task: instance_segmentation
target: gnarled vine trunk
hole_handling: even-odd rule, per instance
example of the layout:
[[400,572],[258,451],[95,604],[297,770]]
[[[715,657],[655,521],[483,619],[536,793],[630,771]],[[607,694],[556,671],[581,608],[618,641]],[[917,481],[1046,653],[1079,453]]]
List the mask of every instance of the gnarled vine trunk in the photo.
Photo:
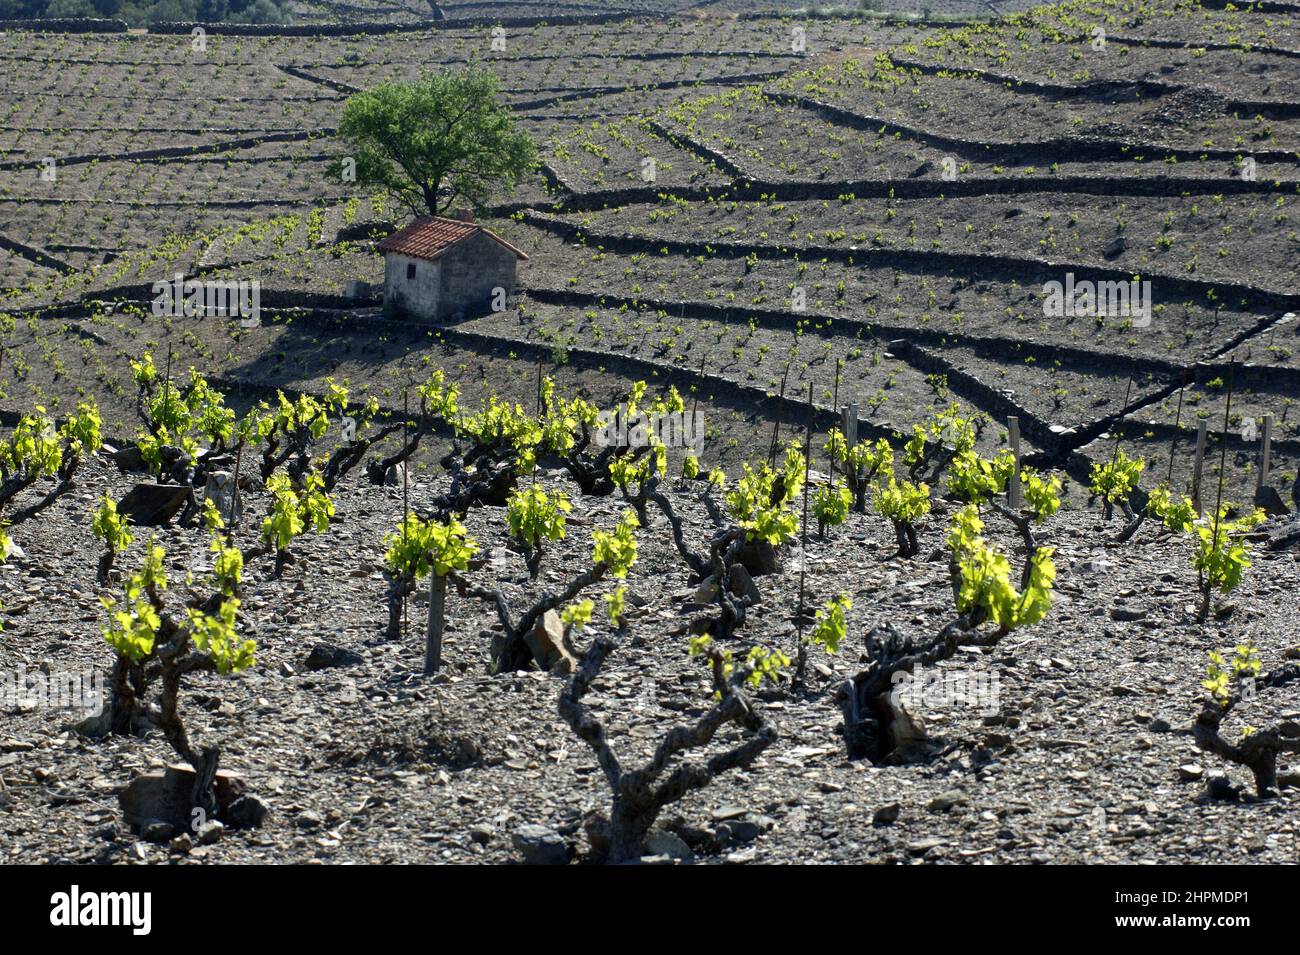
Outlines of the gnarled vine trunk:
[[[610,787],[612,796],[609,824],[609,863],[635,861],[643,855],[645,839],[664,807],[705,786],[726,770],[748,767],[777,737],[777,733],[735,683],[721,687],[722,699],[695,722],[675,725],[664,735],[650,761],[640,769],[625,771],[609,744],[603,725],[593,716],[581,701],[617,643],[605,636],[595,639],[559,700],[559,713],[581,739],[591,747]],[[703,761],[682,760],[671,765],[688,750],[708,746],[720,728],[731,722],[749,734],[740,743]]]

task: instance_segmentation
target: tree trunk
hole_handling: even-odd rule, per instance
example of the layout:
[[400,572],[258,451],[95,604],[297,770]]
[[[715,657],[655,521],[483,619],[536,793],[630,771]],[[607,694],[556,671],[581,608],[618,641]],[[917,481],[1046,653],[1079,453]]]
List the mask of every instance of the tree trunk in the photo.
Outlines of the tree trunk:
[[1213,588],[1211,580],[1208,573],[1202,583],[1202,597],[1197,616],[1197,622],[1203,624],[1207,621],[1210,613]]
[[919,549],[916,531],[908,522],[895,521],[894,526],[899,557],[908,558],[915,556]]
[[1276,753],[1269,751],[1265,751],[1253,762],[1248,765],[1254,776],[1258,796],[1262,798],[1274,798],[1277,794]]
[[1125,543],[1132,539],[1145,520],[1147,512],[1143,510],[1138,512],[1127,524],[1120,534],[1116,538],[1116,543]]
[[640,860],[644,852],[644,841],[657,816],[657,811],[645,812],[630,804],[626,796],[621,793],[614,796],[609,834],[610,840],[608,863],[615,864]]
[[388,613],[388,622],[384,639],[391,640],[401,639],[401,627],[403,599],[412,589],[412,583],[405,575],[390,577],[387,599]]
[[753,577],[781,572],[781,562],[776,548],[765,540],[745,541],[727,562],[728,564],[733,562],[743,564]]
[[135,666],[118,657],[115,662],[110,678],[111,688],[107,726],[108,732],[117,735],[129,735],[135,733],[140,726],[142,711],[141,698],[137,691],[139,681]]
[[112,567],[114,562],[114,553],[111,549],[105,551],[100,557],[97,570],[97,582],[102,585],[107,582],[108,574]]

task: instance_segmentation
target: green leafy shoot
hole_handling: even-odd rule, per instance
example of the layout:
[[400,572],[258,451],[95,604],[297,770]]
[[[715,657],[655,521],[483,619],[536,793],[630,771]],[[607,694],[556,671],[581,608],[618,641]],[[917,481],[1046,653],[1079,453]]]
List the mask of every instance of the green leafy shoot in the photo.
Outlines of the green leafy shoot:
[[133,663],[141,662],[153,653],[158,628],[161,624],[161,618],[154,604],[153,596],[166,589],[167,581],[164,565],[166,554],[162,546],[151,540],[145,549],[140,569],[132,573],[123,584],[125,599],[120,609],[117,599],[101,595],[101,602],[110,614],[110,624],[103,632],[106,640],[118,656]]
[[323,488],[323,481],[316,473],[310,472],[304,477],[302,490],[295,489],[292,480],[283,473],[272,474],[266,486],[273,499],[271,513],[262,521],[262,539],[282,551],[288,548],[293,539],[310,528],[318,534],[326,531],[335,512],[334,504]]
[[1056,574],[1052,548],[1039,547],[1032,556],[1028,585],[1020,594],[1011,582],[1011,567],[1006,557],[993,550],[980,535],[983,524],[974,505],[967,505],[957,514],[948,536],[948,544],[960,573],[957,603],[958,612],[976,619],[990,619],[1004,631],[1039,622],[1047,613]]
[[1209,651],[1206,678],[1201,684],[1221,706],[1229,702],[1232,684],[1242,680],[1256,677],[1263,670],[1257,647],[1248,638],[1245,642],[1235,647],[1231,662],[1226,661],[1222,653],[1215,651]]
[[613,593],[604,595],[603,599],[606,604],[607,618],[611,627],[616,630],[622,626],[626,593],[626,588],[620,585]]
[[[790,666],[791,659],[784,652],[755,645],[745,654],[746,670],[743,681],[750,687],[756,689],[766,680],[774,684],[779,682],[782,670]],[[734,652],[728,649],[715,650],[713,638],[706,634],[692,637],[689,642],[688,655],[692,657],[706,657],[712,665],[715,652],[720,665],[715,674],[715,698],[722,697],[723,687],[716,685],[719,675],[724,685],[736,673]]]
[[1151,491],[1149,496],[1147,509],[1150,514],[1158,519],[1169,529],[1182,533],[1191,532],[1198,518],[1194,503],[1190,497],[1182,496],[1175,501],[1168,487],[1162,484]]
[[895,523],[912,526],[931,511],[930,488],[926,483],[914,484],[906,480],[900,483],[891,477],[888,484],[881,484],[876,487],[874,501],[877,511]]
[[620,579],[625,578],[637,558],[637,543],[633,533],[634,529],[641,526],[633,510],[625,510],[613,534],[596,529],[593,533],[593,564],[606,566],[613,576]]
[[828,433],[824,448],[830,458],[837,463],[845,464],[847,460],[848,449],[844,435],[838,428],[832,428]]
[[209,548],[214,555],[213,578],[220,592],[226,596],[232,596],[238,593],[238,589],[242,580],[243,556],[238,547],[226,545],[218,535],[214,535]]
[[210,530],[223,530],[226,524],[214,499],[206,497],[203,499],[202,512],[202,521],[205,527]]
[[507,500],[507,518],[510,534],[527,547],[535,547],[542,540],[562,540],[565,536],[565,515],[572,511],[572,505],[568,497],[560,490],[548,495],[540,485],[533,484],[513,492]]
[[1041,523],[1058,511],[1061,505],[1060,495],[1062,488],[1062,481],[1054,476],[1043,477],[1030,469],[1024,468],[1021,472],[1020,478],[1025,505],[1035,523]]
[[[792,539],[799,530],[799,518],[787,505],[788,495],[774,487],[777,480],[785,481],[784,474],[780,478],[765,464],[757,472],[747,463],[743,463],[741,478],[733,490],[726,493],[725,498],[729,513],[746,534],[748,540],[763,540],[775,546]],[[802,485],[802,468],[798,479]]]
[[594,601],[590,599],[586,599],[569,605],[562,609],[560,616],[562,623],[565,627],[571,629],[576,633],[580,633],[590,623],[593,613]]
[[1193,565],[1207,580],[1210,587],[1225,595],[1236,589],[1242,581],[1245,570],[1251,566],[1241,534],[1258,524],[1265,512],[1256,509],[1245,517],[1234,521],[1227,520],[1228,506],[1221,508],[1217,525],[1209,514],[1194,523],[1195,539]]
[[954,455],[949,466],[948,481],[948,491],[967,503],[980,504],[1005,491],[1007,483],[1013,474],[1015,466],[1014,454],[1009,449],[1001,449],[992,460],[982,458],[972,450],[960,451]]
[[1145,466],[1143,459],[1130,459],[1121,448],[1116,454],[1113,461],[1093,462],[1090,474],[1090,490],[1111,504],[1127,501],[1138,485],[1141,473]]
[[817,611],[814,626],[809,636],[809,642],[822,646],[829,654],[836,654],[847,634],[846,613],[852,609],[852,602],[847,593],[840,593],[828,603],[826,607]]
[[126,519],[118,513],[116,504],[106,493],[92,520],[92,531],[95,537],[101,540],[112,554],[120,554],[134,540]]
[[188,607],[186,611],[192,641],[199,651],[209,656],[219,673],[227,675],[246,669],[254,664],[255,642],[247,639],[241,640],[235,630],[236,614],[240,602],[237,598],[229,597],[222,602],[216,614],[210,614]]
[[894,449],[887,439],[879,438],[875,443],[861,442],[847,452],[847,466],[853,473],[863,473],[869,480],[878,476],[892,475],[894,466]]
[[846,486],[842,485],[836,488],[821,485],[814,494],[813,514],[821,526],[837,526],[843,524],[846,520],[853,500],[852,493]]
[[478,550],[477,542],[468,536],[463,525],[454,519],[446,523],[423,521],[412,513],[397,530],[384,541],[388,548],[385,557],[386,563],[393,574],[419,580],[433,572],[442,577],[451,571],[464,572],[468,567],[469,561]]

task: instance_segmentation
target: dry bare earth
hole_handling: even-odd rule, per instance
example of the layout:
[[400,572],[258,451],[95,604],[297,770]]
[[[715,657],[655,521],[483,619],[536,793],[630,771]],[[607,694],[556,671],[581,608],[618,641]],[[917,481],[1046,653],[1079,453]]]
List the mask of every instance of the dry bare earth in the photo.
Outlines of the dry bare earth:
[[[839,658],[818,656],[808,691],[767,693],[765,707],[783,735],[757,764],[672,807],[704,861],[1293,862],[1297,848],[1293,790],[1262,804],[1233,804],[1207,799],[1204,780],[1185,780],[1178,767],[1200,763],[1207,779],[1225,770],[1197,756],[1187,731],[1197,708],[1204,649],[1233,642],[1246,627],[1257,635],[1267,667],[1276,664],[1295,631],[1293,555],[1261,555],[1226,621],[1206,628],[1190,623],[1195,584],[1184,543],[1144,530],[1127,548],[1108,548],[1099,516],[1088,512],[1054,519],[1046,540],[1058,548],[1059,590],[1050,619],[995,648],[946,665],[998,674],[1002,709],[991,721],[961,704],[927,714],[930,730],[945,742],[944,756],[922,766],[878,767],[845,759],[833,689],[859,665],[860,635],[886,620],[917,635],[936,632],[952,613],[944,560],[892,560],[892,531],[878,517],[857,517],[826,541],[809,541],[809,598],[820,603],[842,589],[854,597],[849,644]],[[561,681],[538,672],[488,676],[485,610],[453,599],[445,676],[420,677],[422,638],[418,626],[400,643],[383,641],[382,539],[401,511],[401,490],[349,482],[338,496],[339,520],[326,536],[301,540],[298,563],[273,581],[269,559],[248,569],[244,627],[259,643],[257,668],[233,679],[201,678],[184,692],[183,709],[197,739],[223,744],[225,766],[245,776],[273,808],[270,825],[183,853],[142,842],[119,823],[115,793],[131,775],[171,758],[162,738],[86,740],[64,730],[65,715],[45,709],[9,714],[0,744],[0,772],[5,784],[0,843],[10,861],[507,861],[515,858],[509,836],[520,823],[539,823],[570,834],[583,814],[605,806],[604,783],[590,756],[555,715]],[[125,480],[95,465],[80,491],[19,536],[30,557],[0,569],[7,601],[0,667],[107,668],[85,515],[102,489],[125,491]],[[693,591],[660,523],[641,536],[641,557],[628,582],[633,602],[631,639],[602,674],[592,700],[628,761],[645,755],[672,722],[708,707],[708,675],[684,650],[682,603]],[[544,559],[540,587],[552,587],[589,558],[591,529],[617,521],[616,501],[585,499],[564,543]],[[536,592],[519,557],[503,547],[503,514],[476,508],[467,525],[493,557],[483,572],[516,601]],[[789,648],[798,576],[760,579],[765,601],[736,649],[755,641]],[[207,559],[199,531],[161,531],[174,582]],[[322,640],[360,654],[355,666],[309,673],[304,660]],[[1293,700],[1264,703],[1236,714],[1250,723],[1297,716]],[[699,546],[707,520],[691,496],[672,494],[689,517]],[[922,533],[923,554],[939,550],[943,516],[937,514]],[[442,482],[417,480],[411,490],[412,507],[425,507]],[[895,802],[901,807],[897,823],[873,826],[874,812]],[[729,820],[732,840],[718,847],[713,836]]]
[[[1275,415],[1274,484],[1287,498],[1299,451],[1296,301],[1296,16],[1161,4],[1070,4],[969,33],[863,20],[809,19],[807,61],[790,51],[791,20],[707,17],[511,28],[507,53],[491,53],[486,26],[336,37],[214,37],[202,58],[180,36],[0,36],[0,83],[15,94],[0,131],[0,285],[7,287],[3,411],[66,410],[82,394],[98,398],[114,437],[135,429],[126,363],[147,348],[208,373],[241,408],[279,388],[316,390],[330,373],[399,411],[404,391],[438,365],[463,386],[470,407],[491,392],[529,402],[539,359],[569,388],[609,405],[636,379],[698,387],[711,431],[704,459],[733,468],[768,445],[774,416],[803,422],[802,395],[832,405],[836,359],[844,360],[839,399],[859,401],[864,425],[901,429],[951,399],[991,415],[980,448],[998,448],[1015,413],[1037,463],[1069,469],[1068,512],[1052,520],[1062,587],[1051,617],[978,661],[1001,677],[1003,723],[957,708],[931,725],[953,748],[928,765],[892,769],[845,763],[832,694],[874,624],[932,634],[952,610],[942,560],[890,561],[890,528],[868,516],[809,548],[813,601],[845,589],[855,597],[849,647],[807,694],[767,700],[783,736],[757,766],[673,807],[691,826],[713,830],[743,811],[724,843],[687,831],[706,861],[952,861],[1295,860],[1293,794],[1263,805],[1206,801],[1204,779],[1224,772],[1190,750],[1205,650],[1233,644],[1252,625],[1269,668],[1294,641],[1294,555],[1259,553],[1230,617],[1207,629],[1187,623],[1194,585],[1186,544],[1147,529],[1117,550],[1077,481],[1113,450],[1112,432],[1149,461],[1144,487],[1166,476],[1186,487],[1197,420],[1222,427],[1228,358],[1237,359],[1225,478],[1230,500],[1248,499],[1257,467],[1244,418]],[[580,814],[604,801],[602,779],[554,712],[559,683],[540,674],[488,677],[480,608],[456,607],[447,683],[418,678],[419,637],[383,645],[382,539],[401,514],[394,491],[349,484],[339,496],[340,522],[279,582],[252,567],[255,596],[244,606],[260,648],[256,672],[230,681],[200,680],[184,701],[199,736],[223,741],[228,759],[274,807],[272,825],[187,854],[198,859],[507,860],[514,826],[533,821],[574,834]],[[498,207],[491,225],[530,253],[517,309],[439,330],[383,323],[339,299],[351,279],[378,281],[383,269],[369,237],[399,216],[322,177],[347,89],[475,59],[491,64],[543,151],[544,171]],[[167,858],[118,828],[114,789],[169,753],[161,739],[89,742],[61,732],[57,713],[16,713],[0,740],[0,849],[19,861]],[[97,464],[81,491],[17,535],[31,557],[0,568],[0,665],[107,666],[87,515],[102,486],[127,487]],[[645,602],[594,696],[627,751],[650,746],[673,718],[707,704],[704,674],[676,635],[686,575],[659,527],[646,534],[631,587]],[[149,282],[179,272],[261,280],[269,307],[262,329],[136,318]],[[1151,278],[1158,308],[1151,326],[1042,317],[1041,283],[1076,276]],[[741,640],[787,645],[797,577],[764,580],[764,606]],[[314,5],[326,20],[420,19],[396,4]],[[587,561],[591,529],[582,524],[543,566],[567,578]],[[305,673],[302,660],[320,639],[360,652],[354,668]],[[474,510],[467,523],[487,546],[501,545],[501,514]],[[429,455],[416,473],[418,507],[445,481]],[[195,533],[165,533],[173,557],[207,556]],[[502,552],[490,573],[516,594],[523,564]],[[579,512],[599,525],[614,522],[613,501],[585,501]],[[1108,53],[1093,56],[1088,30],[1107,16]],[[921,537],[927,559],[943,538],[939,513]],[[1241,179],[1237,155],[1259,154],[1256,181]],[[897,801],[898,823],[873,826],[874,810]],[[58,182],[42,182],[33,163],[58,158]],[[683,498],[697,541],[706,533],[699,507]],[[1212,433],[1207,480],[1217,477],[1219,443]],[[947,156],[961,167],[955,182],[940,175]],[[774,401],[788,364],[789,402]]]

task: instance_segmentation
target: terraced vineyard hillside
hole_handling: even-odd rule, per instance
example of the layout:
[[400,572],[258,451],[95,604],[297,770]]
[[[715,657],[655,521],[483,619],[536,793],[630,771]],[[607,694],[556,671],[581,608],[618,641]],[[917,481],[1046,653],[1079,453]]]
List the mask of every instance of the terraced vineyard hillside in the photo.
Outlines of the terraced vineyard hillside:
[[[1287,2],[885,3],[807,14],[776,2],[303,2],[292,25],[0,32],[0,515],[9,556],[0,566],[0,671],[101,675],[109,715],[78,724],[56,706],[0,697],[0,853],[17,862],[483,861],[978,862],[1296,861],[1300,734],[1295,606],[1300,407],[1300,6]],[[339,172],[343,103],[361,90],[484,66],[539,154],[535,171],[477,213],[482,224],[526,255],[508,305],[435,325],[384,315],[382,241],[410,213]],[[260,284],[259,321],[157,315],[155,283],[177,279]],[[597,413],[622,405],[703,422],[696,447],[599,449]],[[923,669],[993,682],[993,705],[901,703],[888,692]],[[141,795],[178,758],[209,802],[192,831]],[[122,538],[113,517],[139,484],[178,491],[171,514]],[[196,647],[180,696],[185,727],[150,687]],[[245,516],[215,528],[216,473],[232,473]],[[520,512],[550,503],[549,533],[520,532]],[[444,611],[439,660],[426,660],[425,625]],[[153,547],[170,586],[150,587]]]

